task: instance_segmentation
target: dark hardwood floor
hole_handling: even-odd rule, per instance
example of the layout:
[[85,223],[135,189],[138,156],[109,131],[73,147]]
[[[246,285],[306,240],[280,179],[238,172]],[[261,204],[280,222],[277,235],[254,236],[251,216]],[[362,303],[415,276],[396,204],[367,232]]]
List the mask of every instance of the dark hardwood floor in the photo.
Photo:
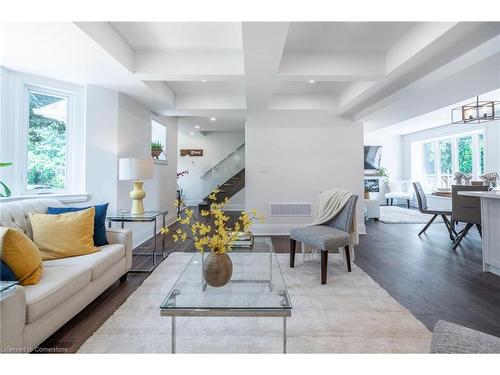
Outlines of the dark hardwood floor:
[[[356,250],[355,263],[376,281],[393,297],[428,327],[431,331],[437,320],[443,319],[483,331],[500,337],[500,276],[482,272],[481,247],[480,237],[474,229],[454,252],[443,223],[434,223],[422,237],[416,236],[423,224],[387,224],[371,221],[367,225],[367,234],[360,236],[360,243]],[[124,283],[117,282],[69,322],[42,344],[43,348],[62,348],[68,352],[75,352],[114,312],[141,284],[149,275],[132,273]],[[169,254],[177,251],[193,252],[192,243],[174,243],[169,237],[166,241],[166,248]],[[289,249],[289,236],[272,236],[275,252],[287,253]],[[134,259],[134,267],[148,267],[151,260],[137,255]],[[152,239],[140,247],[139,251],[150,251],[153,244]],[[159,235],[156,239],[159,250],[161,247],[161,239]],[[318,267],[318,284],[320,281],[320,271]]]

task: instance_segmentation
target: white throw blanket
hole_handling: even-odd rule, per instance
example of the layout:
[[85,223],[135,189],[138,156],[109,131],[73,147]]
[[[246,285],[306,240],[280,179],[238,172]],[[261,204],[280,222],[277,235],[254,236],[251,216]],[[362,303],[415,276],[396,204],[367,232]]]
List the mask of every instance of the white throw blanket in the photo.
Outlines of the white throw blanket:
[[[331,189],[320,193],[318,200],[316,215],[310,226],[320,225],[329,221],[339,214],[349,200],[354,195],[346,189]],[[356,209],[354,212],[352,219],[351,228],[349,232],[350,236],[349,244],[351,260],[354,260],[355,255],[353,247],[359,243],[359,238],[357,230],[357,220]],[[303,257],[307,253],[311,254],[318,253],[318,250],[310,246],[302,244]],[[340,247],[339,252],[342,259],[345,259],[345,249]]]

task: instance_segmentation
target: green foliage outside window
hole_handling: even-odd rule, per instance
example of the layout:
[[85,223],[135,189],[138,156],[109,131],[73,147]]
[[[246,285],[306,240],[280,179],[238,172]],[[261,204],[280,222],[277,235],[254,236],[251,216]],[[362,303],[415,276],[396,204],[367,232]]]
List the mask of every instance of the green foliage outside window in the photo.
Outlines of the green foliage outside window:
[[62,100],[67,101],[67,99],[38,93],[30,93],[28,139],[28,175],[27,182],[30,188],[52,188],[59,189],[65,187],[66,158],[66,122],[43,116],[35,113],[34,110],[57,102]]
[[440,143],[439,141],[440,155],[440,171],[442,175],[451,175],[452,173],[452,145],[450,141],[441,141]]
[[467,137],[459,138],[457,143],[458,151],[458,161],[459,171],[463,173],[472,173],[473,169],[472,143],[472,137]]
[[479,136],[479,140],[480,158],[480,172],[478,173],[483,174],[484,172],[484,136],[485,135],[481,134]]

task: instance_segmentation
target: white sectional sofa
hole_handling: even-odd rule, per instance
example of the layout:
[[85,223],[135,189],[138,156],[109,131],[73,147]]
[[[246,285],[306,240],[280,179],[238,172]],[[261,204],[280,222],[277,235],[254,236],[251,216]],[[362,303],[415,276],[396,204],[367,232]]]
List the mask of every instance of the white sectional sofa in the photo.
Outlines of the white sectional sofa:
[[[30,351],[40,344],[84,308],[105,290],[118,280],[124,281],[132,264],[132,235],[130,230],[107,229],[108,245],[102,246],[99,252],[87,255],[47,261],[43,262],[44,268],[42,277],[38,285],[16,286],[14,290],[0,295],[0,352],[21,351]],[[60,201],[49,199],[31,199],[4,203],[0,203],[0,225],[20,229],[31,238],[32,235],[28,212],[46,213],[48,207],[59,207],[64,206]]]

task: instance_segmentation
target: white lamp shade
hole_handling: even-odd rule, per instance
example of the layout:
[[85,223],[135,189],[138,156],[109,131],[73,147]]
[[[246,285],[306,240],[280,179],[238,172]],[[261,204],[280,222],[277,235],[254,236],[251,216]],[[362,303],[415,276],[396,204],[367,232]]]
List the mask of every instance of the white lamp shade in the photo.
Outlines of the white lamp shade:
[[119,180],[138,180],[153,179],[153,160],[150,158],[141,159],[143,158],[119,158]]

